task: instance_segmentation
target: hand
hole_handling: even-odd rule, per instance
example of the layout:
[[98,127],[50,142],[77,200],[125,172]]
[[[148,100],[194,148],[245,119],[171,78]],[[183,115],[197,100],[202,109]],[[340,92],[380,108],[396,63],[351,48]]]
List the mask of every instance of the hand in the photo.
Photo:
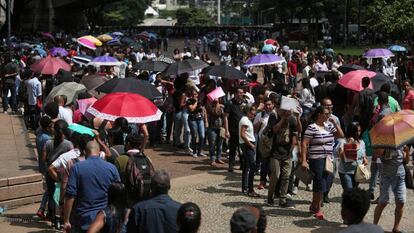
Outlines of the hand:
[[256,149],[256,145],[254,144],[252,144],[250,145],[251,149],[255,150]]
[[209,128],[209,124],[207,123],[205,123],[205,127],[206,129]]
[[335,126],[336,126],[336,122],[331,116],[328,120]]
[[363,163],[366,167],[368,164],[368,160],[365,156],[363,159]]
[[95,134],[95,138],[99,138],[100,133],[99,135],[99,133],[100,132],[94,129],[92,129],[92,132]]
[[309,166],[307,161],[305,160],[306,161],[302,161],[301,164],[303,170],[307,170]]
[[230,138],[230,135],[228,131],[225,132],[225,137],[228,138]]
[[65,222],[64,225],[63,232],[66,233],[70,233],[71,231],[71,226],[70,222]]

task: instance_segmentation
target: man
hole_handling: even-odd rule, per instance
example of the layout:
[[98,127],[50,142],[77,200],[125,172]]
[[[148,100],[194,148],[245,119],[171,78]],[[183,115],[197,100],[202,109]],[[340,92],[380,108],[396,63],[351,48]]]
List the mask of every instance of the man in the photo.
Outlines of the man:
[[359,111],[359,124],[360,122],[362,132],[369,128],[370,124],[369,125],[370,121],[374,107],[374,97],[375,95],[373,90],[369,88],[368,88],[371,82],[370,78],[365,76],[362,80],[362,84],[363,90],[359,92],[358,98],[357,102]]
[[364,233],[384,233],[383,229],[377,225],[366,223],[363,220],[370,207],[369,197],[367,191],[357,188],[345,190],[342,195],[341,212],[342,219],[345,221],[343,222],[349,226],[338,233],[353,233],[357,232]]
[[72,110],[66,107],[65,108],[66,100],[65,102],[66,96],[62,95],[59,95],[54,97],[54,102],[58,104],[59,108],[59,113],[58,118],[64,120],[68,123],[68,125],[72,124],[73,118],[73,114]]
[[[292,163],[291,152],[292,148],[296,145],[298,140],[297,119],[293,116],[291,111],[288,111],[279,109],[277,115],[271,115],[269,119],[269,127],[272,127],[274,139],[270,156],[270,183],[268,192],[267,203],[270,205],[274,205],[274,194],[280,190],[280,195],[279,206],[283,208],[288,208],[293,209],[294,205],[287,197],[288,187]],[[276,190],[276,186],[279,180],[280,184],[279,190]]]
[[226,138],[229,138],[229,165],[228,172],[234,172],[234,167],[236,151],[239,146],[239,137],[238,126],[239,122],[243,115],[241,108],[243,101],[244,90],[240,87],[235,87],[235,94],[233,99],[225,105],[224,112],[224,122],[225,134]]
[[137,63],[142,61],[146,54],[145,53],[144,49],[142,47],[141,49],[140,47],[139,52],[136,53],[136,61]]
[[[115,166],[105,161],[99,157],[100,151],[100,145],[95,141],[91,141],[87,143],[86,152],[86,160],[75,164],[72,168],[65,194],[64,215],[64,232],[86,232],[100,210],[104,209],[107,205],[107,192],[110,184],[114,182],[120,182],[120,178],[117,170]],[[72,209],[76,199],[76,204],[73,215],[72,213]],[[73,222],[70,222],[71,214],[73,217]]]
[[17,102],[16,83],[16,78],[18,74],[18,68],[17,64],[14,63],[11,58],[6,58],[6,64],[3,68],[2,87],[3,96],[2,94],[3,109],[5,114],[7,114],[8,109],[9,105],[9,92],[10,94],[10,98],[11,102],[10,104],[13,113],[17,113]]
[[220,42],[219,46],[220,50],[220,54],[218,55],[222,56],[227,52],[228,48],[228,44],[226,40],[224,39]]
[[247,208],[240,208],[234,212],[230,221],[231,233],[252,233],[257,231],[257,219],[253,212]]
[[125,174],[126,167],[130,156],[140,152],[139,148],[141,147],[142,141],[141,139],[140,141],[139,135],[135,133],[129,133],[126,138],[125,141],[125,153],[122,153],[122,155],[118,156],[115,161],[115,165],[120,175],[121,180],[124,184],[126,179]]
[[167,194],[171,186],[170,183],[170,178],[168,174],[165,170],[157,170],[151,180],[151,190],[152,198],[138,203],[132,208],[129,218],[127,228],[127,232],[132,233],[166,233],[177,232],[177,227],[176,222],[177,216],[177,212],[181,204],[171,199],[172,198]]
[[297,79],[298,69],[299,59],[297,55],[294,55],[290,61],[287,64],[288,73],[287,71],[288,77],[288,79],[289,87],[293,89],[294,88],[296,88],[297,83]]
[[26,84],[27,98],[28,112],[30,128],[33,130],[36,130],[38,126],[38,122],[40,115],[40,107],[42,107],[38,105],[38,103],[41,99],[42,93],[42,86],[40,82],[36,76],[34,76],[32,71],[27,69],[24,73],[24,78],[26,78],[27,79],[25,83]]

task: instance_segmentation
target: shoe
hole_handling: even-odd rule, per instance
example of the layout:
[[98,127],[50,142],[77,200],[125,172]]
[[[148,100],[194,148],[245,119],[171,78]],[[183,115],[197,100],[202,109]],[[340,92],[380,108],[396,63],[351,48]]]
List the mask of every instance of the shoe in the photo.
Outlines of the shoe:
[[317,213],[319,211],[316,211],[316,210],[312,208],[312,206],[309,207],[309,212],[313,214]]
[[280,198],[280,193],[277,193],[277,192],[273,195],[277,198]]
[[221,160],[216,160],[216,163],[221,164],[223,164],[226,163]]
[[370,193],[369,196],[371,201],[375,200],[375,197],[373,193]]
[[264,186],[261,182],[257,187],[257,189],[261,190],[264,189]]
[[324,220],[324,216],[322,212],[323,211],[319,211],[315,213],[315,217],[319,220]]
[[378,204],[379,202],[379,198],[376,198],[375,200],[370,203],[372,204]]
[[213,167],[216,167],[217,166],[216,162],[212,161],[214,162],[212,162],[209,164]]
[[234,166],[233,165],[229,165],[228,172],[234,172]]
[[250,197],[252,197],[256,198],[260,197],[260,195],[254,191],[253,191],[251,193],[250,191],[247,195]]
[[201,152],[198,154],[198,156],[203,157],[207,157],[207,155]]
[[198,158],[197,154],[195,152],[194,154],[193,152],[192,157],[197,158]]
[[286,193],[286,199],[291,200],[292,200],[292,196],[288,193],[287,195]]
[[295,205],[291,202],[292,201],[286,200],[287,201],[283,203],[279,203],[279,206],[282,208],[291,209],[295,209]]
[[8,114],[8,112],[6,111],[2,112],[5,114]]
[[45,219],[46,218],[45,214],[45,210],[43,208],[39,208],[39,209],[36,214],[36,216],[37,216],[42,219]]
[[193,150],[191,148],[187,148],[186,150],[185,148],[185,153],[189,154],[187,155],[192,155],[193,154]]
[[274,206],[274,201],[272,199],[268,199],[265,201],[266,205],[270,206]]
[[323,199],[323,203],[328,203],[326,204],[330,203],[330,201],[328,195],[324,195]]
[[296,186],[294,186],[292,192],[293,195],[297,195],[298,191],[298,187]]
[[313,189],[312,188],[311,184],[308,184],[306,187],[306,191],[312,192]]

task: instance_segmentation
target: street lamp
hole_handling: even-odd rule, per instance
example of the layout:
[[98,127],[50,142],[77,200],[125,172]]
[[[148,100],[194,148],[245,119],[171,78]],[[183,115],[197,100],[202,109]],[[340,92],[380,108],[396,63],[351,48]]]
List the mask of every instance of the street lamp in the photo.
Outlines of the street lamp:
[[218,0],[217,7],[217,18],[218,16],[217,20],[217,24],[220,25],[221,23],[221,0]]

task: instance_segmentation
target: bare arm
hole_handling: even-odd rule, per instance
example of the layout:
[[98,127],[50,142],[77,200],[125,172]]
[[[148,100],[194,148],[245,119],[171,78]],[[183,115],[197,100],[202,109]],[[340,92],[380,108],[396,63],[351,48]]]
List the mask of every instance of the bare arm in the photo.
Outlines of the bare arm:
[[301,152],[301,157],[300,155],[301,162],[303,167],[307,167],[308,163],[307,165],[307,154],[308,146],[310,142],[310,139],[305,137],[302,139]]
[[49,174],[53,179],[53,180],[57,181],[58,180],[58,176],[56,167],[55,167],[52,165],[51,164],[48,168],[48,172]]
[[225,135],[228,139],[230,137],[229,133],[228,122],[228,115],[229,115],[228,113],[224,113],[224,125],[225,131]]
[[88,229],[87,233],[99,233],[104,226],[105,222],[105,216],[103,212],[104,211],[100,211],[97,215],[95,219]]
[[148,141],[149,135],[147,128],[145,124],[141,124],[140,126],[140,130],[143,134],[143,142],[141,148],[140,148],[142,152],[144,152],[146,145]]
[[64,232],[68,233],[72,231],[71,230],[70,217],[71,213],[75,198],[71,197],[67,197],[65,198],[64,209]]
[[245,144],[246,144],[253,149],[257,148],[256,147],[253,143],[251,143],[247,137],[247,129],[248,127],[244,125],[243,125],[240,130],[240,136],[243,140]]

